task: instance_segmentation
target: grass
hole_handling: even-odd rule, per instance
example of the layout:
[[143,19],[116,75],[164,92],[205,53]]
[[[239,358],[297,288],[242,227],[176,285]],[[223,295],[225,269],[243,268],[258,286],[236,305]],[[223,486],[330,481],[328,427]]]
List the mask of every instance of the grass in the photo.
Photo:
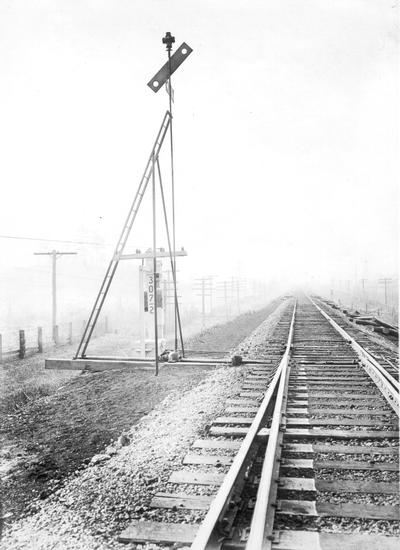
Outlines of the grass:
[[28,355],[24,359],[14,358],[6,359],[3,364],[0,364],[0,411],[7,413],[11,413],[16,411],[28,403],[41,397],[51,395],[61,386],[66,382],[79,373],[74,371],[66,371],[48,370],[44,368],[44,358],[50,356],[62,356],[69,355],[75,347],[74,345],[64,345],[57,349],[51,348],[47,350],[42,354],[36,353]]
[[36,357],[31,361],[26,361],[22,364],[16,361],[11,361],[5,364],[0,367],[0,410],[7,413],[15,412],[29,402],[41,397],[49,395],[53,393],[65,382],[76,376],[77,372],[63,371],[50,371],[44,369],[43,360],[38,361]]
[[[34,353],[23,359],[13,358],[6,360],[0,366],[0,412],[13,413],[28,403],[44,396],[52,395],[67,382],[80,374],[80,371],[56,370],[49,370],[44,368],[44,357],[72,357],[76,349],[76,343],[49,348],[42,354]],[[96,339],[93,346],[100,351],[102,347],[116,349],[122,352],[126,348],[132,346],[132,337],[128,335],[120,335],[116,336],[109,334]]]

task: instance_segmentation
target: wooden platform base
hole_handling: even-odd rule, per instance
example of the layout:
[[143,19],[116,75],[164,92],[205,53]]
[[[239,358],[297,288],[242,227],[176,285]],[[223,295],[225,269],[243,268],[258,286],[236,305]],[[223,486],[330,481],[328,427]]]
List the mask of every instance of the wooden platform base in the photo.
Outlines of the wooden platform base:
[[[96,372],[108,370],[149,371],[155,371],[155,362],[143,361],[100,359],[71,359],[49,358],[45,360],[45,368],[59,370],[78,370]],[[192,368],[201,367],[202,369],[211,370],[221,367],[221,364],[213,362],[192,362],[180,361],[175,363],[163,362],[159,362],[159,369],[161,370],[166,367],[179,367]]]

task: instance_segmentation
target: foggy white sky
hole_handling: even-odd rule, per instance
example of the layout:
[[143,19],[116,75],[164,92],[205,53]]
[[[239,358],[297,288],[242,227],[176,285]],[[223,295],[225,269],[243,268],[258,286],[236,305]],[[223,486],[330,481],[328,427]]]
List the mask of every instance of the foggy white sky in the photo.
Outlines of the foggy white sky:
[[[290,279],[345,277],[395,274],[397,265],[398,96],[398,32],[395,0],[302,0],[225,1],[197,0],[70,0],[0,1],[0,180],[3,193],[0,205],[0,234],[97,241],[115,244],[168,101],[164,89],[156,95],[145,85],[166,59],[161,39],[167,30],[174,34],[178,45],[185,40],[195,50],[174,77],[178,245],[185,245],[190,255],[182,261],[183,276],[195,273],[237,274]],[[33,257],[32,251],[53,249],[52,244],[0,240],[2,277],[13,267],[48,270],[46,259]],[[104,271],[111,249],[56,244],[62,250],[79,250],[78,258],[61,260],[76,277]],[[133,236],[132,249],[151,246],[151,236],[143,219]]]

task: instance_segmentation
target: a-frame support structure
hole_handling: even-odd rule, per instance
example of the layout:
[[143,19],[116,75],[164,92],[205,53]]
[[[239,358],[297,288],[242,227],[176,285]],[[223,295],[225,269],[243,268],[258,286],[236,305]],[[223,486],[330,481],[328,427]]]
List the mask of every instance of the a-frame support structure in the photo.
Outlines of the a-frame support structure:
[[[106,272],[76,352],[74,359],[83,359],[87,357],[86,352],[98,319],[118,266],[122,256],[143,198],[150,180],[155,181],[157,168],[158,176],[161,189],[165,223],[167,231],[170,258],[175,290],[175,295],[177,298],[176,281],[176,267],[170,241],[166,209],[161,177],[161,173],[159,161],[159,155],[172,119],[170,112],[167,110],[164,117],[153,146],[142,177],[114,252]],[[184,352],[183,345],[183,341],[178,304],[176,299],[176,313],[179,327],[182,355]],[[156,359],[157,363],[157,343],[155,347]],[[156,250],[153,250],[153,254],[156,255]]]

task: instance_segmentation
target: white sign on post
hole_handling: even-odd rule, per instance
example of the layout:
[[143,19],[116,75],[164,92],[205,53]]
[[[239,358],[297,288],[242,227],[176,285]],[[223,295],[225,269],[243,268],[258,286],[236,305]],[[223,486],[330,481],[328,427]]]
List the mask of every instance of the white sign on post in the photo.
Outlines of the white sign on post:
[[[150,265],[143,269],[143,293],[144,329],[144,336],[146,341],[154,339],[154,321],[155,307],[157,307],[157,314],[159,337],[159,352],[161,353],[165,348],[165,335],[163,301],[160,285],[161,273],[156,273],[156,282],[154,279],[153,271],[149,269]],[[157,262],[157,268],[161,271],[162,266],[161,262]]]
[[147,304],[145,298],[145,309],[149,314],[154,315],[155,299],[155,289],[154,274],[151,272],[146,272],[146,280],[147,300]]

